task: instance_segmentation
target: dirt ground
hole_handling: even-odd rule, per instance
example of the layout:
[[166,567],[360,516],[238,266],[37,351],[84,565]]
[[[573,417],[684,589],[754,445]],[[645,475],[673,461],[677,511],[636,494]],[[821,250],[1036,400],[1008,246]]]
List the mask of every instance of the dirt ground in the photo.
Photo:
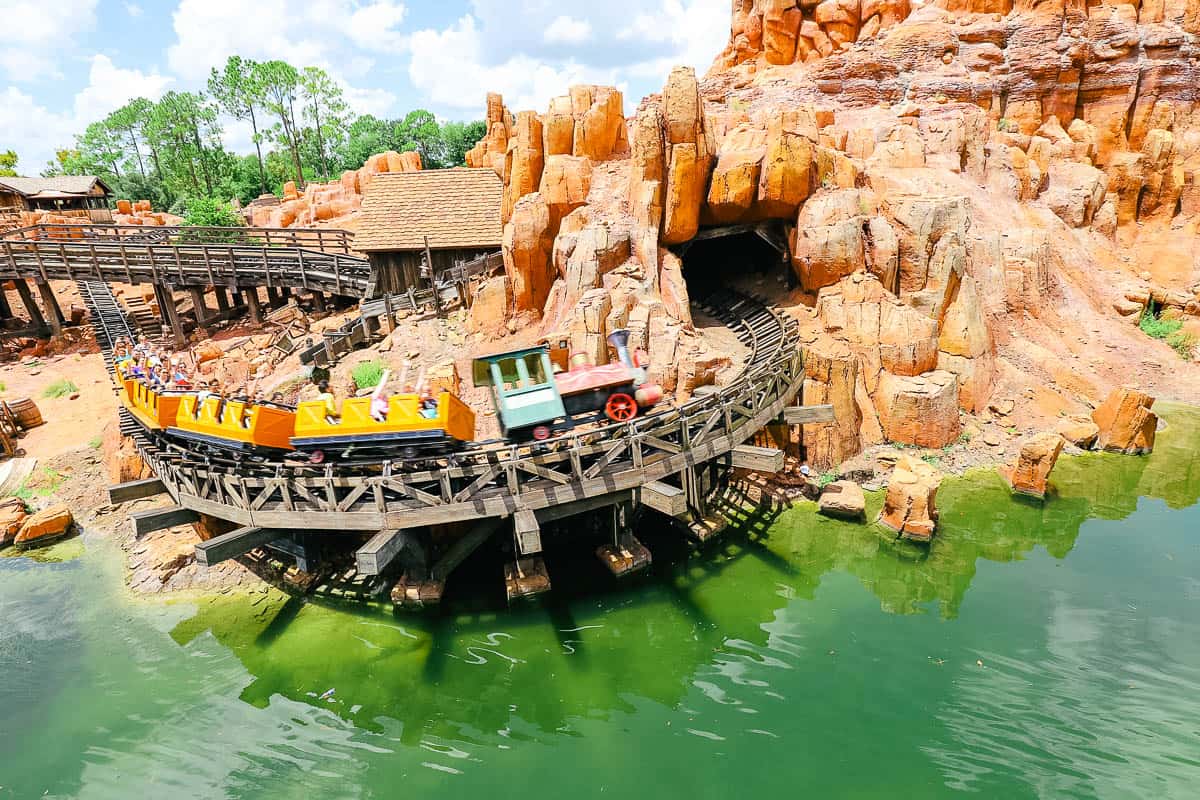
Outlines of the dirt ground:
[[[16,444],[27,456],[44,459],[87,447],[91,443],[97,443],[106,425],[116,417],[117,399],[100,353],[64,355],[25,359],[0,365],[0,398],[10,402],[23,398],[33,399],[47,424],[28,430]],[[70,381],[78,389],[59,397],[46,397],[46,389],[62,381]]]

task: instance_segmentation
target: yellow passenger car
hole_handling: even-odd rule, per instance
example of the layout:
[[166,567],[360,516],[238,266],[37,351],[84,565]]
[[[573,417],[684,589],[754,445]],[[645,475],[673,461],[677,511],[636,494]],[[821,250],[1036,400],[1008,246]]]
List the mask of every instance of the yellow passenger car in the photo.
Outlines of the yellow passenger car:
[[140,381],[128,380],[125,385],[128,398],[127,408],[135,418],[150,430],[162,431],[175,425],[176,414],[184,395],[159,393]]
[[293,433],[296,417],[295,412],[279,408],[210,396],[199,402],[196,394],[188,394],[181,398],[174,426],[168,432],[182,438],[226,449],[248,451],[257,449],[292,450],[289,440]]
[[337,418],[328,417],[325,403],[319,400],[301,403],[297,409],[295,431],[290,443],[297,449],[312,452],[316,461],[328,455],[399,449],[400,454],[409,457],[420,454],[451,451],[474,439],[475,413],[452,393],[442,392],[436,399],[436,406],[423,409],[421,398],[415,394],[397,394],[389,399],[386,420],[378,421],[370,415],[371,398],[346,399]]

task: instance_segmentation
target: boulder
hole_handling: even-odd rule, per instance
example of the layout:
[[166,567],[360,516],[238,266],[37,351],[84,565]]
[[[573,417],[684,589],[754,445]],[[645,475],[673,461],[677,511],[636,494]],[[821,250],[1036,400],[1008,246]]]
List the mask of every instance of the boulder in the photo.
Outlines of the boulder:
[[793,218],[797,213],[801,203],[809,196],[813,158],[812,143],[805,133],[817,134],[811,112],[787,108],[769,120],[758,189],[758,206],[764,216],[785,219]]
[[931,448],[941,448],[956,441],[960,432],[957,375],[943,371],[933,371],[917,376],[899,376],[886,371],[881,374],[874,400],[884,434],[889,441]]
[[1040,498],[1045,496],[1047,488],[1047,480],[1064,445],[1064,438],[1056,432],[1043,432],[1032,436],[1022,443],[1016,463],[1000,470],[1014,492]]
[[1099,426],[1088,416],[1074,415],[1060,420],[1055,427],[1055,432],[1068,442],[1082,449],[1091,449],[1095,444],[1100,432]]
[[613,155],[621,138],[625,124],[622,93],[613,87],[601,86],[575,86],[570,88],[570,97],[573,120],[573,132],[572,153],[576,156],[586,157],[595,162],[607,160]]
[[28,517],[24,502],[16,497],[9,497],[0,502],[0,548],[11,544]]
[[737,221],[746,216],[754,202],[758,189],[761,165],[765,152],[766,136],[764,131],[751,125],[740,125],[728,134],[722,143],[712,175],[707,201],[709,213],[717,223],[729,223]]
[[557,230],[559,224],[566,215],[585,204],[591,187],[592,163],[588,158],[563,155],[552,155],[545,162],[538,193],[549,209],[552,229]]
[[49,542],[66,534],[73,521],[72,513],[65,505],[57,504],[27,517],[22,524],[13,541],[15,545],[34,546]]
[[938,515],[936,507],[936,493],[944,476],[930,464],[908,455],[902,455],[898,460],[888,483],[884,506],[878,519],[879,523],[897,532],[900,537],[920,541],[929,541],[935,532]]
[[201,364],[219,359],[225,354],[222,348],[216,343],[209,341],[201,344],[196,347],[194,351],[197,360],[197,364]]
[[1131,454],[1144,454],[1153,451],[1158,419],[1151,409],[1155,399],[1147,394],[1130,388],[1119,388],[1112,391],[1103,403],[1093,411],[1092,418],[1099,429],[1096,445],[1104,451]]
[[541,120],[535,112],[525,111],[518,114],[514,139],[510,141],[506,174],[506,188],[501,212],[503,221],[507,222],[517,201],[526,195],[539,190],[544,164],[544,152]]
[[865,514],[865,496],[860,486],[852,481],[842,480],[828,484],[822,491],[818,503],[819,513],[832,517],[844,519],[857,520],[862,519]]
[[511,285],[507,276],[497,276],[484,281],[479,285],[468,314],[467,329],[473,333],[489,336],[502,334],[505,329],[508,309],[511,302]]

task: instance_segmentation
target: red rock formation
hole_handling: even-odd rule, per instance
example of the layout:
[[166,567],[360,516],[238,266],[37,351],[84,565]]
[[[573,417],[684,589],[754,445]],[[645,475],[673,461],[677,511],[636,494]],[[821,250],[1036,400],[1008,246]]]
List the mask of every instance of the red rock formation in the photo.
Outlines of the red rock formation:
[[1005,477],[1013,491],[1030,496],[1041,498],[1045,496],[1047,489],[1047,480],[1064,445],[1064,438],[1056,432],[1043,432],[1028,438],[1022,443],[1016,463],[1001,470],[1001,474]]
[[20,529],[13,540],[14,545],[34,546],[57,538],[65,534],[73,523],[73,518],[71,512],[65,505],[57,504],[28,516],[23,522]]
[[918,541],[929,541],[935,532],[938,515],[936,504],[936,494],[943,476],[939,471],[927,463],[908,455],[902,455],[898,460],[888,483],[883,508],[877,522],[897,532],[902,537]]
[[1158,419],[1151,409],[1155,399],[1142,392],[1127,388],[1120,388],[1112,391],[1103,403],[1094,410],[1092,419],[1100,429],[1096,444],[1098,448],[1107,451],[1134,454],[1148,453],[1153,451]]

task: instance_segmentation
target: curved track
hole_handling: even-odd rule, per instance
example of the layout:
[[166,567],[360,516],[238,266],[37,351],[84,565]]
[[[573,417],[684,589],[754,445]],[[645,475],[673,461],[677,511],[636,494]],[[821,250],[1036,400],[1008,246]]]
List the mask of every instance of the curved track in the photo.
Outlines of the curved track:
[[[314,465],[288,461],[243,461],[194,449],[174,440],[149,434],[123,411],[123,431],[133,436],[142,455],[180,506],[247,526],[275,529],[378,531],[509,515],[519,510],[536,510],[630,490],[692,470],[697,465],[722,459],[775,418],[798,395],[804,375],[796,321],[754,298],[722,289],[695,304],[734,330],[750,352],[745,368],[736,379],[716,392],[626,423],[601,425],[571,432],[535,446],[486,441],[446,458]],[[128,324],[104,282],[79,281],[100,345],[106,350],[115,337],[127,333]]]

